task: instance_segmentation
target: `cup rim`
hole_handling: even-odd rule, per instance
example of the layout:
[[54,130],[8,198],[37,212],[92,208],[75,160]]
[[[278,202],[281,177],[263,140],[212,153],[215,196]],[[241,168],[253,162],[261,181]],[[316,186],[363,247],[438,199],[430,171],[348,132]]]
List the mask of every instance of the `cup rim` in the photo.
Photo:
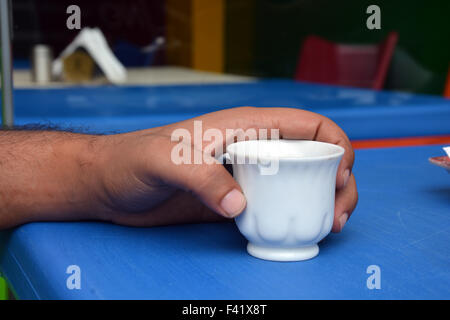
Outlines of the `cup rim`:
[[266,154],[246,154],[245,157],[247,159],[272,161],[275,160],[282,162],[303,162],[325,160],[330,160],[337,159],[343,156],[345,152],[344,148],[338,145],[330,143],[318,141],[303,139],[278,139],[274,140],[250,140],[240,141],[230,144],[226,147],[226,151],[230,156],[234,157],[237,153],[232,151],[233,146],[235,146],[239,144],[254,143],[254,141],[270,141],[269,142],[281,141],[289,143],[298,143],[305,142],[314,144],[318,144],[331,146],[335,149],[332,153],[324,155],[318,156],[303,156],[299,157],[293,156],[280,157],[274,156],[270,156]]

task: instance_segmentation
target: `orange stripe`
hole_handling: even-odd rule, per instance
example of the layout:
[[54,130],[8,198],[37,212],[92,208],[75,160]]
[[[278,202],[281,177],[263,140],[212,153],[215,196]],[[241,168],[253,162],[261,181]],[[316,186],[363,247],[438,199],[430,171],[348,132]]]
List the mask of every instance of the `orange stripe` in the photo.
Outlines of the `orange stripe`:
[[365,140],[355,140],[351,141],[352,145],[354,149],[379,148],[393,147],[410,146],[430,145],[437,144],[450,144],[450,134],[445,136],[435,136],[417,137],[397,138]]

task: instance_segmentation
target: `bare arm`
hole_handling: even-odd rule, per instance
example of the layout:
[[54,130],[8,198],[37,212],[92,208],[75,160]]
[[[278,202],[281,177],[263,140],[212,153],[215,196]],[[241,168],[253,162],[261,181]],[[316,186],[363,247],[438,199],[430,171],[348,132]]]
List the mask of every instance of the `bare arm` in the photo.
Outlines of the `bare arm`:
[[96,153],[95,149],[98,145],[98,137],[96,136],[55,131],[1,130],[0,138],[0,229],[7,228],[27,222],[41,220],[65,220],[98,219],[97,196],[96,192],[98,181],[96,174],[95,162]]
[[[174,164],[171,158],[173,143],[170,136],[176,129],[184,129],[192,133],[194,121],[202,121],[204,128],[216,128],[221,131],[238,128],[277,128],[284,139],[307,139],[340,144],[346,151],[338,169],[335,212],[333,231],[339,232],[355,208],[358,198],[355,179],[351,171],[354,159],[352,147],[345,133],[332,121],[320,115],[298,109],[280,108],[257,108],[245,107],[220,111],[166,126],[122,134],[99,136],[53,131],[0,131],[0,230],[33,221],[99,220],[134,226],[148,226],[205,221],[215,221],[235,217],[243,211],[247,202],[239,185],[221,164]],[[206,150],[199,150],[190,145],[193,154],[198,152],[208,155]]]

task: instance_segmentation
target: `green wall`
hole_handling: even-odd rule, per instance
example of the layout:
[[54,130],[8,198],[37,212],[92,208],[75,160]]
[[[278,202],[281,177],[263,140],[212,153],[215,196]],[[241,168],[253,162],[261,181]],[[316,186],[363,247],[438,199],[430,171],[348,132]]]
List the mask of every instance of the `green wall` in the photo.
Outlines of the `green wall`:
[[[227,72],[249,74],[266,77],[293,77],[301,44],[306,35],[315,34],[336,42],[349,43],[375,43],[383,40],[390,31],[398,31],[399,41],[385,89],[406,90],[427,93],[442,94],[446,75],[450,60],[450,0],[426,1],[410,1],[386,0],[378,1],[348,0],[344,1],[322,0],[227,0],[226,68]],[[367,6],[375,4],[381,8],[381,30],[368,30],[366,26]],[[244,55],[245,59],[238,57]]]

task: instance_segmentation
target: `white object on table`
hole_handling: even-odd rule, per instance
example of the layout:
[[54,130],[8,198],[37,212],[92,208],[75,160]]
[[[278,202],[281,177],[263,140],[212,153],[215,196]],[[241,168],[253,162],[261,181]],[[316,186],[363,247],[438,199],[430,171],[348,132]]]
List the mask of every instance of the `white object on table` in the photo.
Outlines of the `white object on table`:
[[233,164],[233,175],[242,188],[247,201],[246,209],[235,220],[240,231],[248,240],[247,250],[250,255],[266,260],[283,261],[296,261],[309,259],[315,257],[319,252],[318,242],[328,235],[333,225],[335,196],[335,186],[337,169],[345,150],[339,146],[321,142],[301,140],[252,140],[230,144],[224,157]]
[[51,49],[49,46],[42,44],[38,44],[33,47],[32,54],[32,77],[33,81],[42,84],[46,84],[52,81],[52,77],[51,71],[53,58]]
[[96,28],[83,28],[75,38],[63,51],[53,63],[52,70],[53,76],[60,77],[63,71],[63,59],[73,53],[80,47],[85,49],[104,73],[106,77],[110,82],[119,84],[125,82],[127,77],[126,69],[113,53],[100,29]]
[[443,148],[449,158],[450,156],[450,146],[445,147]]

